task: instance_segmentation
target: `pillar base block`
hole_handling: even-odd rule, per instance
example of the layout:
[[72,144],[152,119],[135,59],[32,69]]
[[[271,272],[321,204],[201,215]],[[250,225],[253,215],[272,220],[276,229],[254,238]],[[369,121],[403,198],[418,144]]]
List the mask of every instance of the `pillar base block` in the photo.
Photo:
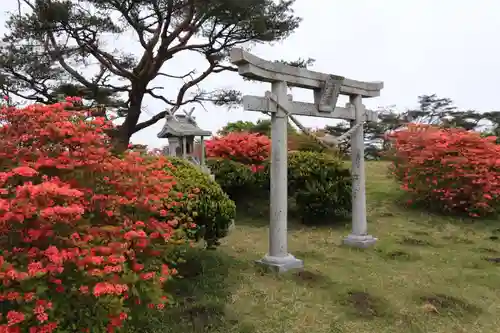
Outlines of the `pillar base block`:
[[361,248],[367,248],[372,246],[379,240],[371,235],[359,235],[349,234],[348,236],[344,238],[343,243],[344,245],[352,247]]
[[287,256],[283,257],[269,256],[271,255],[267,254],[261,259],[256,261],[257,264],[278,273],[286,272],[292,270],[301,270],[304,268],[304,264],[302,260],[295,258],[293,255],[289,254]]

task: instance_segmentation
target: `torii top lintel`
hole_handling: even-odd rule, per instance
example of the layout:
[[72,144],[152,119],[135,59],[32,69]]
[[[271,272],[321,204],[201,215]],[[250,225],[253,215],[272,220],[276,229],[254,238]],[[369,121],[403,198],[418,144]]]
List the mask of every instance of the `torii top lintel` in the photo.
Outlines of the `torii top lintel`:
[[[285,81],[289,86],[310,89],[321,89],[327,80],[333,76],[331,75],[291,66],[276,62],[267,61],[243,50],[238,48],[235,48],[230,51],[231,62],[238,67],[239,74],[245,77],[261,81],[268,82]],[[384,83],[379,81],[375,82],[364,82],[338,77],[343,80],[340,89],[340,94],[349,95],[360,95],[367,98],[380,96],[380,91],[384,88]]]

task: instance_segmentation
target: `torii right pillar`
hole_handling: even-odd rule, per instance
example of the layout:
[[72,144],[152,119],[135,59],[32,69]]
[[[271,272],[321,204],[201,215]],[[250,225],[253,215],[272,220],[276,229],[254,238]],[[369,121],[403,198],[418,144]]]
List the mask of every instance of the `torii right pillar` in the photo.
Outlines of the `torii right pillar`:
[[352,180],[352,231],[344,240],[344,244],[352,247],[365,248],[372,246],[378,239],[368,234],[367,229],[365,174],[364,141],[364,128],[363,124],[365,120],[365,108],[362,103],[362,95],[350,95],[350,103],[355,111],[355,117],[354,126],[358,126],[351,137],[351,158],[352,164],[351,168]]

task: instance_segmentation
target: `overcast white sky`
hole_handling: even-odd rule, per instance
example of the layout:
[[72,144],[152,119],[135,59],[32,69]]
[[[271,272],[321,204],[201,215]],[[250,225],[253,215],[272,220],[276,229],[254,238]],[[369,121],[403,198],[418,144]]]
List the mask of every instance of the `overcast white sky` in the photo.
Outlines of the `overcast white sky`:
[[[487,111],[500,109],[500,47],[500,1],[496,0],[348,0],[320,1],[298,0],[295,6],[296,13],[303,18],[303,23],[294,35],[282,43],[274,46],[258,46],[252,52],[268,60],[284,59],[293,60],[299,57],[316,59],[316,63],[312,69],[365,81],[384,81],[385,85],[380,97],[364,100],[365,105],[371,108],[395,104],[400,109],[416,106],[417,95],[434,93],[453,99],[459,107]],[[243,120],[254,120],[264,117],[258,113],[224,109],[206,105],[208,112],[198,107],[194,114],[201,128],[215,131],[230,121]],[[205,89],[228,87],[241,90],[246,94],[262,95],[271,88],[269,84],[244,82],[236,73],[214,75],[201,86]],[[195,67],[201,70],[206,65],[197,58],[183,55],[166,63],[165,70],[170,73],[187,72]],[[140,132],[133,137],[133,142],[159,147],[167,142],[156,137],[163,123],[159,123]],[[150,99],[146,102],[143,120],[164,109],[162,102]],[[172,81],[159,81],[154,85],[164,85],[166,95],[170,96],[177,91],[179,85]],[[321,127],[330,122],[319,118],[301,118],[306,126]],[[312,93],[293,88],[294,100],[312,101]],[[116,47],[132,49],[129,38],[114,41]],[[15,3],[5,7],[4,10],[12,10]],[[4,22],[3,14],[0,18]]]

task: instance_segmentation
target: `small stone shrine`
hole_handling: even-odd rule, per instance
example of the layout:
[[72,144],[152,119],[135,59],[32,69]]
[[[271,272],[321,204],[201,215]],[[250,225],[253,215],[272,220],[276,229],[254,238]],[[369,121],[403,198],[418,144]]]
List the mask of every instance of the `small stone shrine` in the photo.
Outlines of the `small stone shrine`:
[[[174,115],[174,112],[167,110],[167,114],[165,118],[165,123],[162,129],[157,136],[159,138],[167,138],[169,142],[167,155],[172,156],[180,157],[200,166],[203,171],[208,171],[205,162],[205,148],[204,137],[210,136],[212,135],[211,131],[202,130],[197,124],[192,114],[194,110],[194,107],[188,112],[184,111],[185,114],[178,115]],[[200,137],[200,142],[201,150],[199,159],[193,154],[195,150],[195,137]]]

